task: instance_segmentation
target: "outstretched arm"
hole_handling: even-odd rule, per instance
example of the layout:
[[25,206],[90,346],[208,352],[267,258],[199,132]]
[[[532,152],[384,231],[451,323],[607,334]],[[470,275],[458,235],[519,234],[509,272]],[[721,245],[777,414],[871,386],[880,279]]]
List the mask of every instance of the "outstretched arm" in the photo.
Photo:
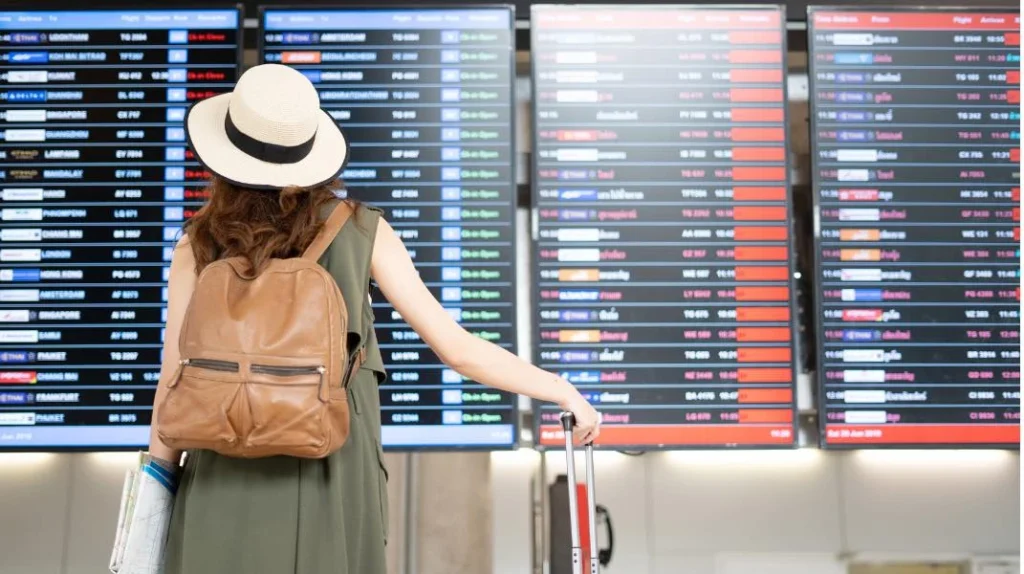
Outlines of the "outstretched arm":
[[413,264],[406,247],[383,217],[379,221],[371,267],[371,274],[390,303],[444,363],[462,375],[485,385],[557,404],[563,409],[575,413],[577,421],[577,439],[587,443],[597,437],[599,422],[597,413],[572,384],[562,378],[538,368],[500,347],[470,334],[453,320],[424,284]]

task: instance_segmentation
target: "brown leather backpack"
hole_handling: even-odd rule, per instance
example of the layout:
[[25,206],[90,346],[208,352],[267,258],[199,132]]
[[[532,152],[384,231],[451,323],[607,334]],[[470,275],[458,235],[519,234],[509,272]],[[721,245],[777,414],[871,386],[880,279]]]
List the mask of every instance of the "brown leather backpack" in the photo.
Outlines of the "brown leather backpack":
[[348,438],[350,417],[346,385],[363,360],[363,348],[354,354],[347,339],[348,315],[344,299],[333,277],[317,262],[352,214],[352,207],[345,201],[336,207],[302,257],[272,260],[256,278],[245,278],[249,267],[244,258],[226,258],[210,264],[200,273],[182,327],[179,344],[182,361],[168,385],[169,391],[157,410],[156,432],[166,446],[177,449],[207,449],[230,457],[252,458],[282,455],[305,458],[322,458],[340,448]]

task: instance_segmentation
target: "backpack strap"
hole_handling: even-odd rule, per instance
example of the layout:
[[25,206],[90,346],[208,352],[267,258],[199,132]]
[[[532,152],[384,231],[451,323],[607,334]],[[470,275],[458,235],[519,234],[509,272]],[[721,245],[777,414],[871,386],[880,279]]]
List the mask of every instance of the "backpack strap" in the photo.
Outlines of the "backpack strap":
[[316,237],[303,254],[302,258],[316,262],[320,260],[331,244],[336,236],[348,221],[353,213],[353,209],[348,202],[343,201],[338,204],[324,223],[321,229]]

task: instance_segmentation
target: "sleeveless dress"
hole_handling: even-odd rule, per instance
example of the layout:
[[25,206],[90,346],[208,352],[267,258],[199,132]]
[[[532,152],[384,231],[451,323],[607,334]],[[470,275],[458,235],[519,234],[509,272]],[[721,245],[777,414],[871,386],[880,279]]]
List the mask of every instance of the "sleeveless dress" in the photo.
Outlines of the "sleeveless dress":
[[351,433],[343,447],[323,460],[310,460],[288,457],[241,459],[224,457],[211,451],[189,451],[172,512],[163,574],[386,574],[385,548],[388,532],[387,470],[382,457],[379,385],[386,376],[373,325],[373,314],[368,298],[370,263],[380,209],[361,204],[320,261],[338,283],[348,308],[350,337],[355,336],[366,342],[366,360],[349,386]]

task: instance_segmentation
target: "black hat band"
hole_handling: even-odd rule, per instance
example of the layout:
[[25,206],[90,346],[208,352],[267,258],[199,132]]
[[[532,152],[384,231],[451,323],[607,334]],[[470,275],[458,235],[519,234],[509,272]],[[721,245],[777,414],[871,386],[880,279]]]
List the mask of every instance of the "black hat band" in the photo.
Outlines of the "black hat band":
[[316,133],[306,142],[293,146],[287,146],[269,143],[260,141],[240,131],[233,122],[228,111],[225,120],[225,130],[228,138],[234,146],[248,155],[265,162],[277,164],[289,164],[296,163],[306,158],[313,148],[315,139]]

